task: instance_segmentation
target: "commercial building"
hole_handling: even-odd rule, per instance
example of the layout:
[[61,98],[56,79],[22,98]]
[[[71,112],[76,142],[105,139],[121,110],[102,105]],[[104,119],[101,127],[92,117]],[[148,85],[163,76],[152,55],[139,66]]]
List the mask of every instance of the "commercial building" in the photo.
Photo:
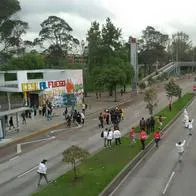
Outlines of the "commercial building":
[[[25,110],[25,107],[38,107],[44,105],[48,100],[52,105],[54,107],[61,107],[67,105],[72,105],[81,104],[83,100],[83,74],[82,70],[66,70],[46,69],[41,70],[32,70],[0,71],[0,92],[5,92],[7,95],[7,103],[8,107],[7,111],[0,110],[0,118],[6,115],[10,115],[14,114],[18,117],[17,111],[21,112],[21,107],[17,109],[12,107],[10,100],[11,95],[19,95],[22,97],[23,103],[21,103],[21,106],[25,106],[22,110]],[[0,108],[2,108],[2,100],[0,103]]]

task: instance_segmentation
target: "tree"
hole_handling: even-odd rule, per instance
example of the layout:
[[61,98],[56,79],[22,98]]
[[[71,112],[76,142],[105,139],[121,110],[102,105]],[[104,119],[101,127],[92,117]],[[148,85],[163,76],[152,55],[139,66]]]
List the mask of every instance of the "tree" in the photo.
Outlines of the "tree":
[[72,165],[72,167],[74,171],[74,178],[75,180],[79,177],[78,176],[76,165],[77,161],[82,161],[86,159],[89,155],[89,152],[77,146],[73,145],[72,146],[68,148],[68,149],[63,152],[63,161],[66,163],[71,163]]
[[101,35],[100,26],[98,22],[94,21],[91,25],[90,29],[88,31],[86,40],[88,41],[88,71],[91,72],[95,66],[100,66],[102,62],[101,57],[101,39]]
[[143,81],[139,83],[139,88],[141,89],[141,93],[146,87],[146,85],[144,81]]
[[154,107],[156,107],[158,103],[157,94],[157,93],[156,89],[152,88],[148,88],[150,89],[145,90],[144,99],[145,102],[147,102],[146,108],[149,110],[149,114],[152,115],[153,113]]
[[104,79],[105,77],[104,81],[106,85],[110,91],[110,92],[114,91],[114,100],[116,103],[117,99],[117,86],[125,83],[126,79],[126,75],[124,71],[124,70],[121,69],[118,63],[119,63],[117,59],[116,62],[114,58],[114,62],[111,64],[106,64],[104,70],[103,69],[104,75]]
[[167,93],[168,98],[171,104],[173,100],[173,97],[177,97],[179,98],[181,97],[181,93],[182,91],[180,87],[175,83],[174,79],[170,79],[170,81],[166,84],[165,85],[165,89]]
[[183,32],[177,32],[177,33],[172,35],[172,38],[170,48],[170,52],[172,56],[172,59],[176,61],[181,61],[192,60],[189,54],[189,50],[190,51],[192,47],[192,43],[189,37],[190,36]]
[[10,16],[11,16],[20,10],[21,8],[18,0],[1,0],[0,5],[0,25],[10,18]]
[[21,70],[28,69],[26,70],[38,69],[42,69],[46,67],[45,64],[43,57],[39,54],[35,53],[26,53],[24,56],[20,57],[14,57],[9,60],[8,64],[3,66],[2,69],[3,70]]
[[153,70],[153,64],[157,63],[158,61],[161,66],[168,62],[168,55],[165,49],[166,49],[167,45],[168,45],[169,37],[167,34],[163,34],[155,29],[154,27],[148,26],[147,26],[145,30],[142,32],[143,34],[141,39],[139,40],[138,41],[138,48],[139,52],[138,56],[139,64],[144,64],[145,74],[150,74]]
[[47,48],[45,52],[46,55],[47,53],[49,60],[54,59],[54,60],[63,58],[64,59],[66,58],[68,51],[71,51],[74,46],[74,45],[78,45],[79,43],[78,39],[71,35],[71,33],[73,30],[67,22],[61,18],[60,18],[56,16],[49,16],[48,18],[41,23],[41,30],[39,33],[39,38],[36,38],[34,41],[35,44],[40,45]]
[[0,53],[1,57],[5,57],[5,59],[14,54],[18,54],[24,51],[24,48],[22,48],[22,41],[21,37],[25,32],[26,34],[26,29],[28,28],[28,24],[27,23],[20,20],[14,20],[10,17],[21,9],[20,6],[19,1],[15,0],[2,0],[0,4],[0,33],[1,45],[1,49]]
[[102,32],[102,36],[103,54],[102,53],[104,60],[105,63],[109,63],[109,61],[116,53],[121,47],[121,41],[120,43],[121,33],[121,29],[115,27],[110,18],[108,18],[106,19],[106,23],[107,24],[103,25]]

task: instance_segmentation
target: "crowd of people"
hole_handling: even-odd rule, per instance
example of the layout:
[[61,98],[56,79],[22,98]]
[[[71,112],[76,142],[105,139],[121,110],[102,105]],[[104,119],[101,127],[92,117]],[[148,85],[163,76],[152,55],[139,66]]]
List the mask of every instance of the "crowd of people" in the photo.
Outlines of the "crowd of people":
[[82,106],[82,110],[80,111],[79,111],[75,109],[68,110],[68,108],[66,107],[63,113],[63,114],[65,118],[66,124],[67,122],[67,127],[75,126],[80,127],[82,127],[84,125],[85,121],[85,113],[87,108],[87,104],[84,104],[83,102]]

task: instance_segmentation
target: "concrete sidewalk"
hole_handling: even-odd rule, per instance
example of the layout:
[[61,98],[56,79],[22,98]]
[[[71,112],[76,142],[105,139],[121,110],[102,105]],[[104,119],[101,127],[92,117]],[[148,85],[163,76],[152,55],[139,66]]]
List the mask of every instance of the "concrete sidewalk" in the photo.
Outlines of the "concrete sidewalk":
[[[61,126],[65,125],[65,117],[63,116],[63,112],[65,108],[55,108],[53,109],[54,115],[52,119],[53,120],[48,121],[45,117],[41,116],[37,113],[36,117],[32,115],[32,119],[26,118],[27,123],[26,124],[22,124],[22,119],[20,115],[19,116],[19,130],[18,132],[14,129],[9,130],[9,128],[6,129],[6,134],[7,132],[5,139],[1,140],[0,143],[0,147],[6,146],[8,144],[19,142],[23,140],[29,139],[39,135],[47,132],[50,130],[56,129]],[[85,97],[85,102],[88,106],[86,112],[86,118],[87,120],[91,118],[98,118],[99,113],[110,107],[117,106],[115,105],[120,105],[121,103],[133,100],[137,95],[133,95],[129,92],[121,96],[119,92],[117,95],[117,102],[114,102],[114,97],[112,97],[108,96],[108,93],[102,93],[102,94],[101,98],[97,99],[95,93],[92,94],[92,93],[87,96],[89,97]],[[76,108],[79,111],[81,111],[81,105]]]

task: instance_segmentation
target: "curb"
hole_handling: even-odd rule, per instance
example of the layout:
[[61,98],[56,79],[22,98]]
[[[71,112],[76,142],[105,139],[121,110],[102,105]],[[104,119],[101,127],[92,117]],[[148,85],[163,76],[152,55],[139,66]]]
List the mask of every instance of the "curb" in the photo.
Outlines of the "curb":
[[52,126],[48,128],[43,129],[36,131],[32,132],[32,133],[25,136],[22,136],[15,139],[2,145],[1,147],[0,145],[0,149],[1,149],[10,145],[21,142],[21,141],[33,138],[34,137],[38,136],[47,132],[51,130],[52,129],[54,129],[65,124],[66,123],[58,123],[60,124],[55,124]]
[[[0,149],[2,149],[9,146],[13,144],[19,143],[24,140],[31,139],[35,137],[43,134],[49,131],[65,124],[65,122],[60,122],[62,123],[55,124],[48,128],[42,129],[37,131],[33,131],[33,132],[25,136],[22,136],[7,142],[8,143],[5,143],[1,145],[0,144]],[[119,103],[112,106],[107,107],[108,109],[113,108],[117,106],[121,106],[122,107],[124,105],[131,103],[131,99],[130,101],[123,102],[119,102]],[[103,110],[103,108],[101,109],[99,109],[86,115],[87,116],[93,115],[94,114],[98,112]]]
[[[151,140],[147,145],[144,151],[140,151],[136,157],[125,166],[120,172],[104,189],[99,195],[100,196],[109,196],[115,189],[126,176],[130,171],[134,169],[134,168],[137,164],[140,161],[144,161],[145,155],[151,150],[155,148],[154,144],[154,140]],[[192,103],[195,98],[195,96],[193,96],[193,97],[182,110],[178,112],[174,118],[162,129],[161,134],[162,135],[167,130],[169,126],[171,126],[182,113],[184,108],[188,106]]]

